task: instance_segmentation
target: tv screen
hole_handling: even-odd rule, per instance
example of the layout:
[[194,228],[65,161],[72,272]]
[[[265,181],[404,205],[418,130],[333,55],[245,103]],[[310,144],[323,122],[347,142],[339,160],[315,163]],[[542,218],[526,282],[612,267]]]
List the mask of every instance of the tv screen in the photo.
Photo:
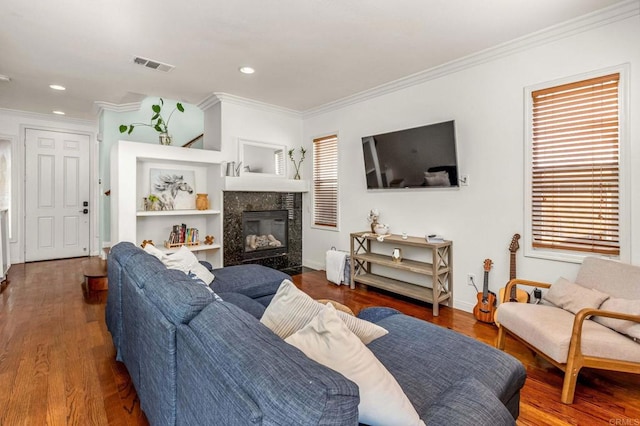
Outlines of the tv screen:
[[376,135],[363,137],[362,144],[367,185],[367,189],[402,188],[457,187],[459,184],[454,120],[445,122],[428,125]]

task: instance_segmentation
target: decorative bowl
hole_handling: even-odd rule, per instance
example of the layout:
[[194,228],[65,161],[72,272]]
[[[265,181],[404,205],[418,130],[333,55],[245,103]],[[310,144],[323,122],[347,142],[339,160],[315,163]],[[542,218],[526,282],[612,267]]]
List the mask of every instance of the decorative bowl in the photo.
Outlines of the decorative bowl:
[[380,223],[375,225],[374,230],[375,233],[381,235],[387,235],[389,232],[389,226],[384,224],[383,224]]

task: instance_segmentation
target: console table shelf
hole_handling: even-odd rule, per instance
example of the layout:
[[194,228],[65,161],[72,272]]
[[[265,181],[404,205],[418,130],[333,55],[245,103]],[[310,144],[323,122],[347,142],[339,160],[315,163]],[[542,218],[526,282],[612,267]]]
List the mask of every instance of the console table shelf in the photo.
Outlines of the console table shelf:
[[[452,283],[452,241],[446,241],[439,243],[428,243],[423,238],[411,237],[404,239],[399,235],[390,235],[384,236],[382,241],[377,240],[378,235],[367,232],[351,233],[351,276],[350,287],[354,289],[356,282],[378,288],[433,304],[433,316],[439,316],[439,304],[446,303],[449,307],[453,304]],[[390,252],[390,245],[398,247],[407,246],[416,248],[420,251],[424,249],[430,261],[410,259],[403,259],[399,262],[393,260],[391,256],[376,252],[371,248],[381,248],[386,252]],[[372,271],[374,265],[397,270],[410,272],[417,275],[421,281],[425,276],[431,278],[424,281],[424,285],[406,282]]]

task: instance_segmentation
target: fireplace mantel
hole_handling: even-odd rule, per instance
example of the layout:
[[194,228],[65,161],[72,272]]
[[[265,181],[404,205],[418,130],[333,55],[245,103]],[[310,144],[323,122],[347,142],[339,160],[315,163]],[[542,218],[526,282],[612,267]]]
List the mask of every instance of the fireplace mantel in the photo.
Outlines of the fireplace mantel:
[[305,180],[283,179],[285,178],[271,177],[239,176],[241,177],[224,177],[223,187],[223,191],[254,192],[299,192],[301,193],[309,191],[309,181]]

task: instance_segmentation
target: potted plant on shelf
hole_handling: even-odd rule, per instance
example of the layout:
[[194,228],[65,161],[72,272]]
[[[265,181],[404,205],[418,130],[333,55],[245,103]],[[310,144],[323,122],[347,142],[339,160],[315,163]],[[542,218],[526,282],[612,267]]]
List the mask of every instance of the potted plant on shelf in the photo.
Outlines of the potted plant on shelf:
[[145,123],[134,123],[127,125],[120,125],[119,128],[120,133],[124,133],[131,134],[136,126],[146,126],[154,128],[159,134],[160,144],[167,145],[171,145],[172,138],[169,132],[168,126],[172,116],[176,110],[184,113],[184,108],[182,104],[178,102],[175,107],[171,112],[166,120],[161,116],[162,109],[164,105],[164,101],[160,97],[160,103],[152,105],[153,114],[149,124]]

